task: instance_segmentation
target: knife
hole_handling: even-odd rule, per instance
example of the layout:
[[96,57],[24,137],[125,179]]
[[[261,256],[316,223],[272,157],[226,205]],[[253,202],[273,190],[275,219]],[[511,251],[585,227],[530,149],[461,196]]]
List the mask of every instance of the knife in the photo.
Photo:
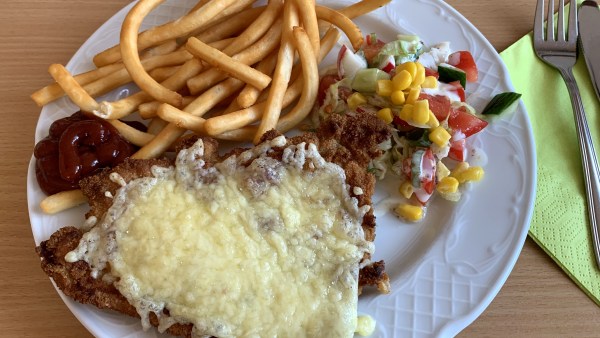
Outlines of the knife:
[[578,16],[580,40],[583,53],[586,63],[597,97],[600,101],[600,15],[600,9],[595,1],[589,0],[585,0],[581,5]]

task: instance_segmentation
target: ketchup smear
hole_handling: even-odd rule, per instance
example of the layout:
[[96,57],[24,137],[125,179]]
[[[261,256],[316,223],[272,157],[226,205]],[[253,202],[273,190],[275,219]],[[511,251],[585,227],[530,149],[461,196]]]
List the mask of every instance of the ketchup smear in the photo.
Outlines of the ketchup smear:
[[[103,169],[115,166],[123,161],[137,151],[137,147],[126,141],[110,123],[94,116],[86,114],[80,111],[51,123],[48,136],[36,144],[34,151],[34,155],[36,159],[36,178],[42,190],[49,195],[68,190],[78,189],[80,179],[97,173]],[[143,124],[133,126],[139,128]]]

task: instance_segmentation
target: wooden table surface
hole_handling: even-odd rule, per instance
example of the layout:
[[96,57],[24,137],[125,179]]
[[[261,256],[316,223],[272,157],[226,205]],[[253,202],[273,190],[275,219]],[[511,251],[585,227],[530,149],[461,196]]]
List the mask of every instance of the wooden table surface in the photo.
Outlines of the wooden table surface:
[[[40,268],[31,233],[26,202],[26,171],[33,147],[34,131],[40,109],[28,98],[30,93],[48,83],[47,66],[52,63],[66,63],[81,44],[106,20],[119,9],[127,4],[128,0],[95,0],[77,1],[55,0],[38,1],[28,0],[3,0],[0,12],[0,101],[2,105],[0,125],[0,153],[3,161],[0,167],[0,186],[6,189],[0,196],[0,300],[6,305],[0,306],[0,337],[89,337],[90,335],[65,306]],[[463,337],[554,336],[600,337],[600,310],[532,240],[528,239],[512,273],[496,298],[480,317],[459,335]],[[448,2],[461,12],[488,38],[499,52],[530,31],[536,0],[514,0],[510,1],[484,0],[471,1],[449,0]]]

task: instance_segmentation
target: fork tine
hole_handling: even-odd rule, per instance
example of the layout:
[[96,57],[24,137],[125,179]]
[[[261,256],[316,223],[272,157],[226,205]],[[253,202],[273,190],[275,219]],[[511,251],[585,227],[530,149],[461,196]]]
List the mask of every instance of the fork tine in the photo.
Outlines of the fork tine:
[[577,12],[578,8],[577,7],[577,1],[575,0],[571,0],[570,3],[569,25],[568,28],[568,41],[571,42],[576,42],[578,37],[578,33]]
[[554,18],[553,20],[554,6],[554,0],[549,0],[549,2],[547,12],[547,38],[545,38],[549,41],[555,41]]
[[[564,0],[559,0],[558,17],[557,37],[557,41],[562,42],[566,41],[565,40],[564,19]],[[570,0],[575,3],[576,3],[576,0]]]
[[536,13],[534,23],[534,39],[543,41],[545,39],[544,36],[543,30],[544,20],[545,15],[544,14],[544,0],[538,0],[537,2]]

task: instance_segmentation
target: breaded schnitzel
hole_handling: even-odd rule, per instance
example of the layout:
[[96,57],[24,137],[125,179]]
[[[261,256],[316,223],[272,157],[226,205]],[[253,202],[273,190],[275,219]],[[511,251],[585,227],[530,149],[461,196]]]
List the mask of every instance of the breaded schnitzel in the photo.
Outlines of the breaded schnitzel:
[[[324,122],[316,133],[309,133],[289,139],[287,144],[296,145],[303,143],[316,145],[323,159],[336,164],[343,168],[347,184],[352,187],[358,187],[350,193],[358,202],[358,206],[369,206],[374,189],[375,178],[366,170],[371,160],[381,155],[378,145],[390,138],[388,127],[376,117],[366,116],[355,117],[349,116],[334,116],[329,120]],[[84,232],[74,227],[67,227],[57,231],[48,241],[43,242],[37,250],[42,260],[42,268],[65,294],[80,302],[94,305],[100,308],[112,309],[133,316],[139,316],[135,306],[131,305],[110,280],[92,278],[92,268],[84,261],[67,262],[64,257],[79,245]],[[116,173],[123,181],[130,182],[138,178],[152,176],[152,167],[168,167],[174,164],[172,160],[129,160],[111,170],[82,181],[81,186],[89,200],[91,209],[87,216],[101,218],[109,209],[113,202],[113,198],[122,184],[110,177]],[[359,287],[371,285],[386,293],[389,288],[389,281],[384,269],[383,262],[371,263],[367,252],[362,262],[364,266],[359,272]],[[208,168],[234,154],[241,154],[244,149],[237,149],[224,156],[218,156],[216,141],[203,137],[204,151],[203,158]],[[362,218],[362,227],[366,241],[373,241],[375,236],[375,219],[371,209]],[[192,324],[175,323],[167,329],[168,333],[178,336],[192,336]],[[285,156],[284,149],[275,147],[268,156],[279,159]],[[149,319],[153,326],[158,326],[159,320],[151,311]],[[269,132],[262,140],[273,140],[278,136],[276,132]],[[164,309],[162,313],[168,317],[169,311]],[[195,140],[190,140],[183,146],[188,146]]]

